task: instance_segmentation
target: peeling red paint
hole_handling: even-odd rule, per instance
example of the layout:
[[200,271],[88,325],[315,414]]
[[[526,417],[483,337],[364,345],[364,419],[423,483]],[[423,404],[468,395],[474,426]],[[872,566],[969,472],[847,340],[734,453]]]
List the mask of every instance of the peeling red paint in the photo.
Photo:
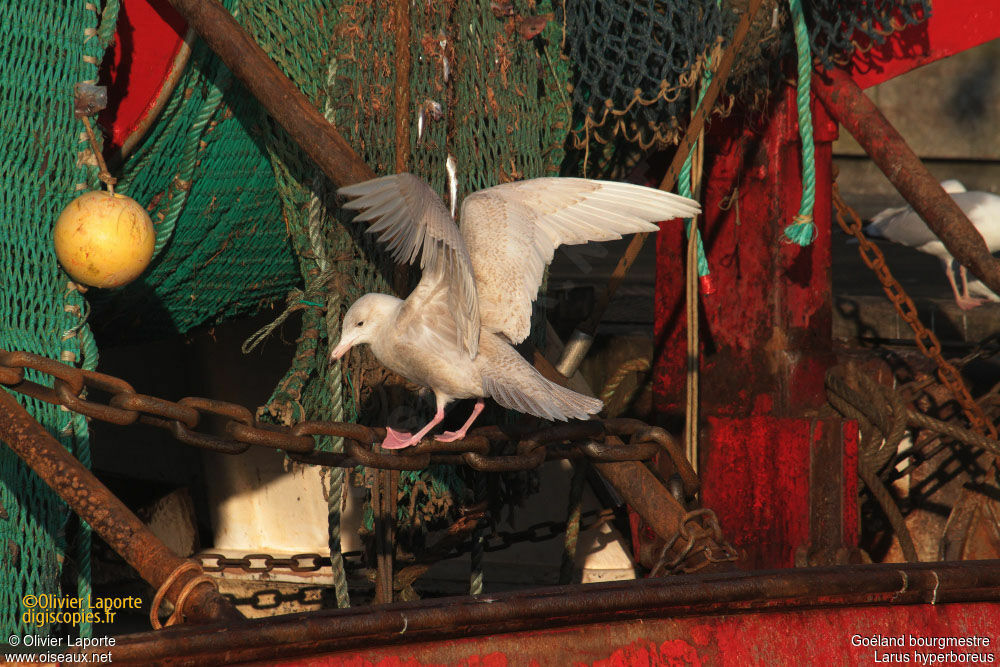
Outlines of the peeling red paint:
[[[424,662],[414,657],[389,656],[369,659],[358,654],[341,657],[334,656],[304,659],[292,662],[283,662],[284,665],[300,667],[506,667],[510,664],[507,657],[504,653],[495,651],[483,655],[475,654],[463,658],[455,662]],[[538,665],[538,661],[532,660],[529,664]]]
[[1000,661],[1000,616],[994,603],[954,603],[937,605],[924,604],[895,606],[879,605],[670,618],[650,618],[593,626],[524,632],[349,651],[324,657],[293,659],[267,663],[284,667],[415,667],[529,665],[540,667],[681,667],[743,667],[750,665],[873,665],[876,648],[854,645],[861,637],[903,637],[902,652],[911,652],[909,664],[915,664],[909,637],[972,637],[990,641],[990,646],[952,649],[961,653],[983,652],[994,655],[992,662]]
[[[810,543],[810,470],[815,410],[825,404],[824,374],[834,361],[831,336],[832,306],[830,288],[831,143],[837,130],[823,110],[813,105],[818,126],[833,131],[817,132],[816,157],[817,184],[814,217],[817,233],[813,244],[804,248],[784,240],[781,233],[799,211],[801,157],[792,89],[783,90],[770,114],[750,124],[737,117],[715,123],[706,140],[703,232],[710,269],[717,288],[714,294],[702,297],[701,410],[706,426],[702,432],[700,466],[703,478],[703,503],[718,513],[727,538],[748,554],[747,567],[792,567],[796,552]],[[686,325],[683,303],[683,245],[680,230],[667,228],[658,235],[656,319],[657,347],[654,374],[655,405],[660,412],[680,414],[684,405]]]
[[[658,646],[651,640],[640,640],[617,650],[608,658],[591,663],[592,667],[629,667],[641,665],[651,667],[701,667],[702,663],[697,649],[688,642],[680,639],[667,640]],[[575,663],[577,667],[586,667],[586,663]]]

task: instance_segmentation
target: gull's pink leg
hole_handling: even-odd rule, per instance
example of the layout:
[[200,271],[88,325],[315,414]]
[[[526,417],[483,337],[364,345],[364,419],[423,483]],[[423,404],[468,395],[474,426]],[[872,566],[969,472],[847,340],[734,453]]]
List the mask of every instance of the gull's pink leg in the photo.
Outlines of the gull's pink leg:
[[386,430],[387,434],[382,444],[383,449],[402,449],[416,444],[420,442],[434,426],[441,422],[444,416],[444,411],[442,406],[438,406],[436,413],[433,419],[419,431],[412,435],[408,433],[396,431],[387,427]]
[[458,431],[449,431],[435,437],[435,440],[442,442],[452,442],[464,438],[469,428],[483,410],[484,408],[484,399],[478,399],[468,420]]
[[988,299],[971,297],[968,290],[967,270],[965,265],[960,265],[959,271],[962,283],[962,291],[961,300],[956,293],[956,301],[960,308],[964,310],[968,310],[979,306],[988,301]]
[[945,271],[951,288],[953,292],[956,303],[960,303],[961,298],[950,262],[945,262]]

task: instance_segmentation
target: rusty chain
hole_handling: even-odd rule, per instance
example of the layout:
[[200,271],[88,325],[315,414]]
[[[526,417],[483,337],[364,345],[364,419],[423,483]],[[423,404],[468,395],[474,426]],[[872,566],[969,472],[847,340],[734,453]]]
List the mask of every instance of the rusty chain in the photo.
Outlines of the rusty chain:
[[860,254],[865,264],[874,272],[881,283],[885,292],[899,314],[913,330],[918,349],[936,365],[938,378],[950,391],[974,429],[994,439],[998,436],[996,427],[986,416],[981,407],[972,397],[960,373],[942,354],[942,347],[936,335],[921,323],[916,306],[905,290],[892,274],[885,262],[884,256],[880,249],[864,235],[860,218],[854,210],[842,200],[836,181],[833,185],[833,200],[837,221],[843,231],[858,240]]
[[[736,561],[739,556],[736,550],[723,536],[721,526],[713,510],[706,508],[699,508],[688,512],[682,517],[676,534],[662,546],[657,563],[650,572],[650,577],[695,572],[713,563]],[[677,548],[680,541],[682,546]]]
[[[217,573],[233,569],[248,573],[268,573],[278,569],[288,570],[297,573],[311,573],[330,566],[330,557],[315,553],[306,553],[285,557],[278,557],[264,553],[253,553],[238,557],[228,557],[223,554],[212,552],[205,552],[196,555],[204,571],[210,573]],[[539,543],[558,537],[564,533],[566,528],[566,521],[543,521],[518,531],[499,531],[487,537],[484,550],[488,552],[502,551],[518,543]],[[600,509],[581,513],[581,532],[612,519],[619,513],[615,509]],[[363,554],[360,550],[343,553],[347,570],[360,570],[366,567],[360,562]],[[442,559],[453,558],[471,550],[471,543],[467,540],[444,555]]]
[[[17,392],[45,402],[62,405],[87,417],[120,425],[140,423],[163,428],[184,444],[230,454],[240,454],[253,445],[282,450],[292,459],[303,463],[350,468],[357,466],[391,470],[421,470],[435,464],[465,465],[483,472],[502,472],[535,469],[547,460],[587,458],[599,462],[644,461],[665,450],[669,453],[677,446],[667,432],[637,420],[621,418],[568,423],[530,431],[504,430],[492,425],[473,429],[464,440],[448,443],[427,439],[401,453],[393,452],[376,453],[371,447],[385,438],[385,429],[341,422],[305,421],[290,427],[259,423],[249,409],[235,403],[189,396],[176,402],[136,392],[128,382],[106,374],[77,368],[32,353],[0,350],[0,383]],[[344,453],[318,451],[313,435],[344,438]],[[52,386],[24,379],[28,368],[51,378]],[[205,417],[223,417],[222,434],[204,427]],[[110,395],[106,403],[86,398],[91,391]],[[514,454],[498,454],[507,443],[514,443]]]
[[[248,573],[269,573],[276,569],[284,569],[296,573],[305,573],[318,572],[324,567],[330,567],[330,557],[315,553],[298,554],[288,557],[278,557],[264,553],[247,554],[241,557],[228,557],[218,553],[209,552],[196,555],[205,573],[218,573],[230,569],[236,569]],[[361,556],[361,552],[347,552],[343,554],[347,569],[357,569],[362,567],[357,561]]]

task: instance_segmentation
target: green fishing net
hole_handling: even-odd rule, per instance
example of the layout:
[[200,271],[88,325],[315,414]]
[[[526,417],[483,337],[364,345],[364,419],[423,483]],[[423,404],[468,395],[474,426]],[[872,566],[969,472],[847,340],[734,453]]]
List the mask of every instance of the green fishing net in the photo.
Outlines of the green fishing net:
[[[564,5],[568,54],[573,67],[573,138],[577,149],[618,140],[646,149],[666,147],[678,141],[691,109],[692,93],[712,55],[725,46],[742,12],[747,11],[747,1],[697,0],[681,3],[652,0],[582,0]],[[846,62],[852,54],[883,44],[888,36],[929,16],[931,0],[875,0],[846,3],[833,0],[803,0],[813,56],[824,67]],[[788,4],[774,0],[764,0],[730,78],[727,91],[754,105],[772,89],[780,74],[782,61],[795,53],[790,29],[787,25]],[[732,100],[722,99],[717,110],[723,113]]]
[[[87,142],[81,135],[83,127],[74,116],[74,84],[96,79],[98,64],[106,45],[98,31],[100,16],[93,4],[40,1],[0,4],[0,26],[4,35],[0,48],[0,150],[4,182],[0,195],[0,349],[26,351],[93,369],[98,353],[84,321],[86,310],[84,300],[59,267],[53,250],[51,228],[61,209],[84,189],[94,186],[96,171],[87,165]],[[25,595],[61,597],[59,577],[63,567],[73,580],[66,596],[86,596],[89,591],[90,532],[71,516],[67,506],[6,447],[0,447],[0,623],[3,636],[48,635],[53,625],[50,619],[31,614],[45,609],[25,603]],[[23,396],[17,397],[36,419],[87,466],[90,459],[87,425],[83,417]],[[25,374],[28,380],[47,381],[31,370]],[[88,634],[88,624],[78,629]]]

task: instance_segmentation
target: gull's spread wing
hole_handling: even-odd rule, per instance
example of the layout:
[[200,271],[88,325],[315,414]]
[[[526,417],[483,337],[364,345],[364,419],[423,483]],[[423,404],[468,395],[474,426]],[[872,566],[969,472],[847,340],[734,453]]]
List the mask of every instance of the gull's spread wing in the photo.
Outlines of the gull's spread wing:
[[[471,358],[477,355],[480,327],[480,319],[476,285],[472,271],[471,260],[458,227],[436,193],[421,178],[405,173],[383,177],[338,189],[338,195],[355,199],[344,204],[344,208],[364,211],[356,216],[356,221],[373,221],[368,230],[384,243],[397,261],[413,263],[419,255],[422,274],[420,283],[412,296],[415,300],[441,298],[443,286],[451,315],[458,330],[458,341]],[[421,303],[412,303],[413,310],[419,310]]]
[[514,343],[525,340],[530,330],[531,304],[536,297],[546,266],[551,262],[555,248],[560,245],[619,239],[622,234],[659,231],[653,222],[696,215],[700,209],[695,201],[677,195],[633,184],[574,178],[551,177],[503,184],[474,193],[463,201],[461,213],[461,232],[472,261],[483,328],[503,334]]

